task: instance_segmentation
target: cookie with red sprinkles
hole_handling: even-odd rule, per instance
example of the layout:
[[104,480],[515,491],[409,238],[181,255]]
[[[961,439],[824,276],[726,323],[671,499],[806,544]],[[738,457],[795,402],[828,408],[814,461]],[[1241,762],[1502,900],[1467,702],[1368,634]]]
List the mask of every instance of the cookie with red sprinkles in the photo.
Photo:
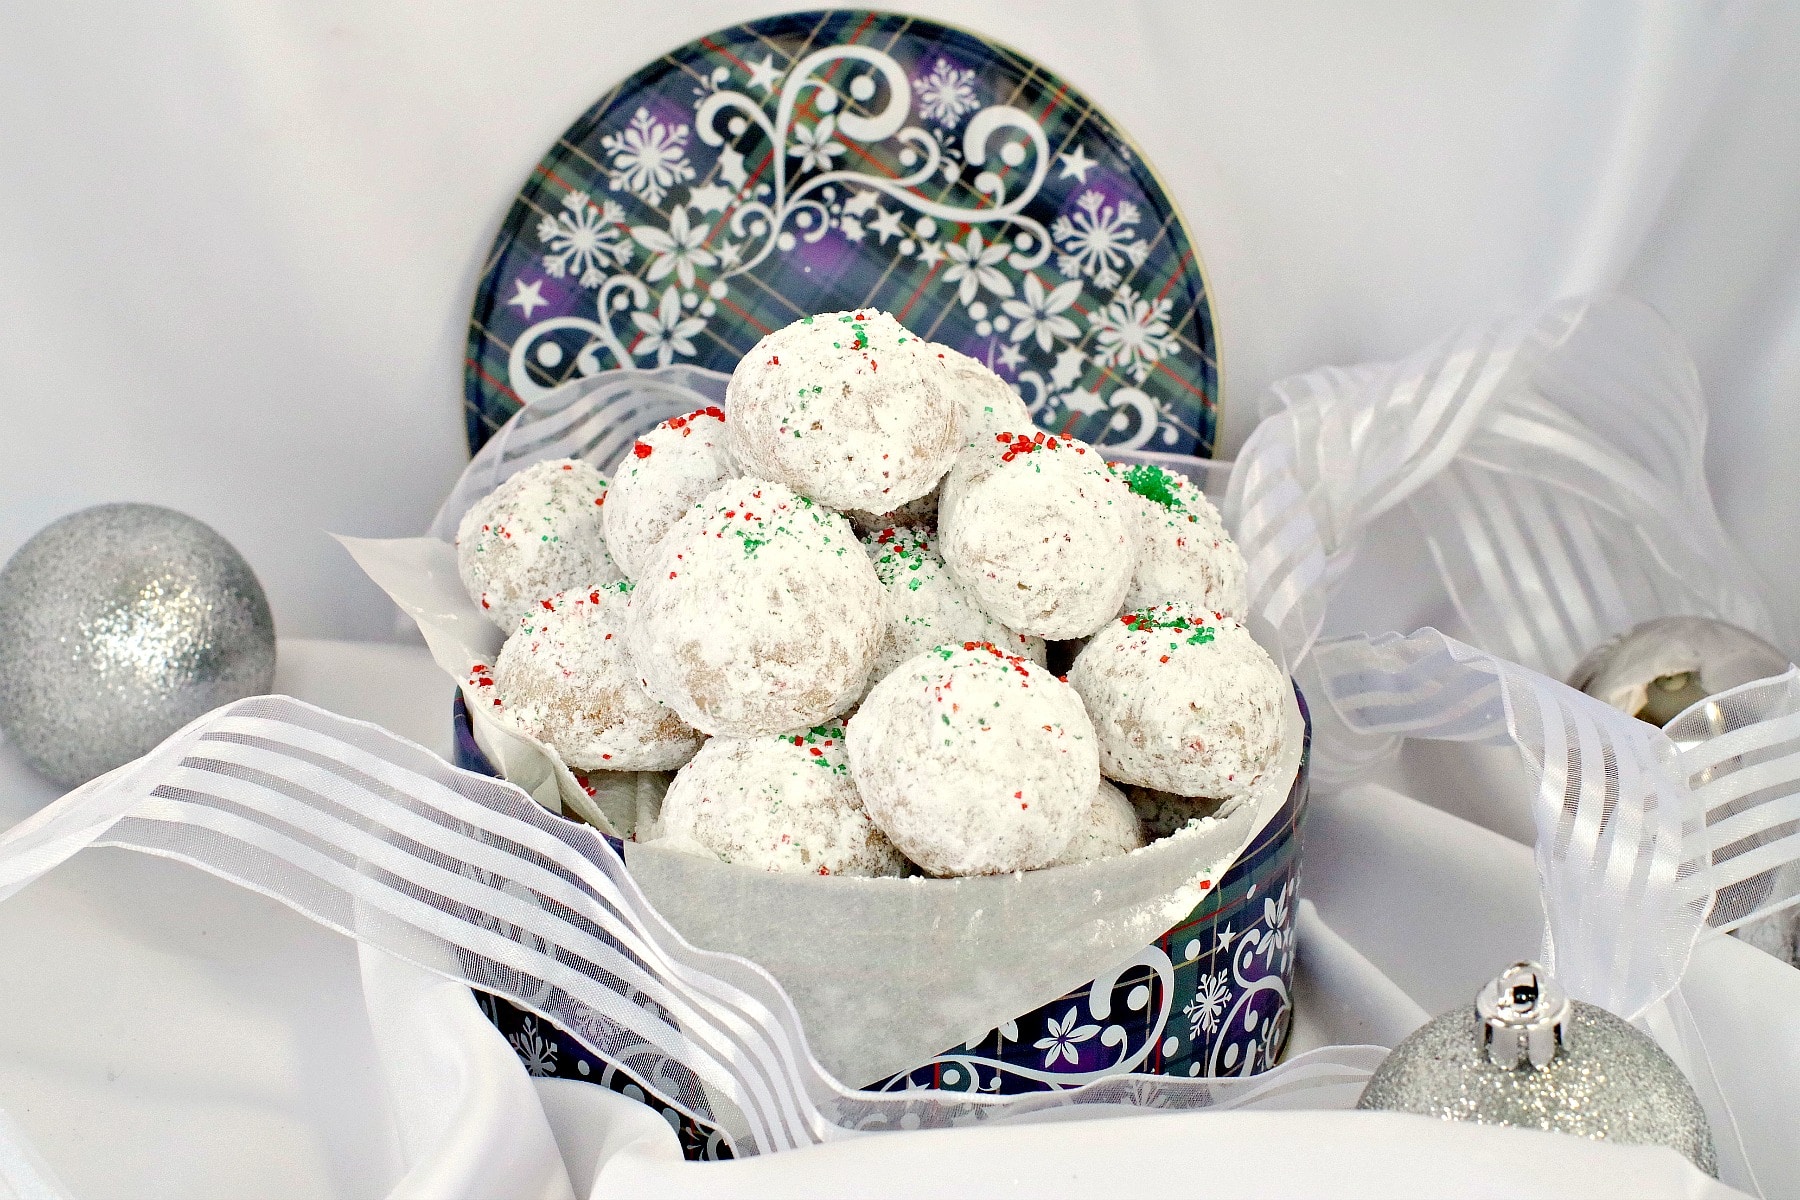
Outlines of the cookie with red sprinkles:
[[740,362],[727,387],[727,444],[747,474],[778,481],[832,508],[885,514],[935,489],[962,445],[960,412],[942,349],[917,337],[884,312],[871,309],[812,315],[765,336]]
[[847,710],[864,692],[884,628],[883,589],[853,530],[842,516],[778,483],[743,477],[728,482],[701,499],[661,541],[633,591],[627,641],[642,687],[694,726],[716,736],[748,737],[808,728]]
[[1136,810],[1127,796],[1109,781],[1103,778],[1090,809],[1074,838],[1056,865],[1070,865],[1113,857],[1142,847],[1146,841]]
[[963,451],[942,487],[939,514],[939,546],[950,572],[974,592],[983,607],[1012,630],[1051,639],[1070,639],[1089,635],[1119,613],[1136,567],[1135,499],[1092,447],[1039,431],[998,432],[991,441]]
[[864,536],[863,543],[887,595],[886,626],[870,682],[877,682],[902,662],[939,644],[969,641],[990,642],[1003,649],[1027,657],[1041,667],[1046,659],[1043,639],[1013,632],[982,609],[973,594],[950,575],[929,531],[915,527],[893,527]]
[[627,578],[637,579],[658,543],[695,502],[738,473],[725,447],[725,420],[722,408],[711,406],[666,420],[640,437],[615,466],[602,514],[608,548]]
[[871,691],[848,725],[850,770],[870,816],[901,852],[932,876],[993,874],[1041,868],[1058,862],[1090,813],[1101,778],[1094,730],[1074,689],[1028,659],[980,642],[939,646],[904,662]]
[[1139,548],[1138,566],[1124,603],[1127,610],[1187,600],[1204,609],[1242,618],[1248,610],[1247,567],[1241,552],[1226,530],[1220,514],[1198,486],[1184,476],[1152,464],[1113,464],[1114,473],[1125,483],[1137,501],[1134,507]]
[[566,589],[584,590],[620,580],[624,576],[608,551],[601,518],[608,482],[596,468],[580,460],[556,459],[537,463],[518,472],[469,508],[459,525],[456,542],[459,575],[470,596],[497,625],[508,631],[542,600]]
[[[698,750],[705,737],[643,691],[624,651],[623,636],[630,583],[621,581],[582,592],[562,592],[539,602],[506,640],[490,674],[493,685],[490,711],[499,719],[553,747],[568,765],[584,770],[651,771],[679,768]],[[471,682],[485,690],[480,673]]]
[[1068,677],[1093,721],[1104,773],[1113,780],[1188,796],[1229,800],[1246,796],[1275,763],[1282,749],[1288,684],[1280,669],[1237,619],[1180,603],[1130,611],[1094,635],[1077,657]]
[[908,873],[908,862],[871,821],[849,773],[844,727],[828,723],[800,733],[743,739],[712,738],[676,776],[663,801],[655,838],[674,847],[707,852],[726,862],[768,871],[821,875],[898,876]]

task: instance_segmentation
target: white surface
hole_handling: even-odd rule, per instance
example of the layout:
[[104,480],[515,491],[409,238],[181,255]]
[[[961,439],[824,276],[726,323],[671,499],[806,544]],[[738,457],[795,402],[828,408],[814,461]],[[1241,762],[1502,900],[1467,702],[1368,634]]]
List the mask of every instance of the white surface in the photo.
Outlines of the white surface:
[[[12,985],[0,991],[0,1101],[73,1196],[562,1196],[577,1195],[1088,1194],[1119,1177],[1142,1178],[1147,1159],[1195,1171],[1243,1196],[1338,1194],[1719,1195],[1721,1190],[1667,1152],[1617,1149],[1554,1136],[1349,1113],[1176,1114],[877,1138],[732,1165],[696,1167],[679,1161],[669,1129],[652,1112],[578,1083],[529,1084],[522,1068],[463,991],[417,969],[355,947],[279,906],[181,866],[121,851],[88,850],[0,907],[0,960]],[[1316,797],[1305,831],[1308,905],[1300,916],[1302,996],[1294,1050],[1331,1042],[1398,1039],[1428,1012],[1466,1003],[1479,980],[1537,945],[1536,889],[1527,848],[1383,788]],[[1723,938],[1701,948],[1686,989],[1769,1196],[1800,1193],[1800,1151],[1792,1144],[1792,1070],[1800,1054],[1800,975],[1744,945]],[[290,690],[445,748],[449,689],[422,649],[286,642],[281,679]],[[9,824],[31,807],[32,793],[10,748],[0,745],[0,782]]]
[[[284,634],[388,638],[395,628],[372,587],[321,530],[388,537],[421,531],[462,463],[461,354],[471,294],[494,229],[533,163],[577,114],[640,64],[692,37],[790,4],[728,0],[643,7],[597,0],[431,5],[190,0],[166,6],[6,5],[0,17],[0,375],[5,381],[10,472],[0,487],[0,556],[56,515],[107,499],[167,502],[209,521],[243,550],[268,586]],[[1318,0],[1276,6],[1179,0],[1098,9],[1082,0],[922,0],[906,6],[1010,41],[1081,87],[1142,143],[1192,224],[1215,294],[1225,379],[1225,449],[1242,442],[1256,395],[1273,379],[1326,362],[1389,360],[1499,303],[1537,304],[1561,292],[1622,285],[1664,310],[1694,351],[1715,415],[1709,472],[1727,525],[1773,584],[1771,600],[1785,621],[1800,616],[1800,528],[1786,518],[1787,474],[1799,454],[1800,270],[1800,98],[1790,68],[1800,50],[1800,8],[1777,1],[1706,5],[1510,2],[1349,6]]]

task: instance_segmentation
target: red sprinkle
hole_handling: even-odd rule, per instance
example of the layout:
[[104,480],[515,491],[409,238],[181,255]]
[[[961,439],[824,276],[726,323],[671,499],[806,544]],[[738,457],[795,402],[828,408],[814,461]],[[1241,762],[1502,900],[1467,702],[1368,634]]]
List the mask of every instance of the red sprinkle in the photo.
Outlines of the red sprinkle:
[[822,750],[817,747],[812,747],[808,749],[812,756],[818,757],[822,757]]
[[590,592],[588,599],[590,603],[598,605],[600,602],[599,592],[595,590]]
[[778,356],[772,356],[768,365],[779,365],[779,360]]
[[1199,887],[1201,891],[1209,890],[1212,885],[1210,880],[1200,880]]
[[540,602],[542,607],[547,611],[555,611],[553,602],[547,599]]
[[649,458],[652,453],[652,447],[641,441],[637,441],[634,445],[633,450],[634,456],[640,459]]

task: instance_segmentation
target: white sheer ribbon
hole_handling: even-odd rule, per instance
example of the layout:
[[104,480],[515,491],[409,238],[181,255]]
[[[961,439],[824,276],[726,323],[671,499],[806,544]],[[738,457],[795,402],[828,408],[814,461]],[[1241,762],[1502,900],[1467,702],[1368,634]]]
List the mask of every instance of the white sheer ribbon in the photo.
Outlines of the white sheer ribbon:
[[[0,838],[0,901],[89,844],[119,846],[178,859],[280,901],[328,927],[431,970],[499,995],[550,1020],[595,1052],[627,1068],[668,1105],[723,1129],[740,1155],[811,1145],[876,1129],[911,1129],[1028,1118],[1049,1109],[1080,1105],[1204,1108],[1348,1106],[1384,1052],[1378,1047],[1335,1047],[1302,1055],[1264,1075],[1228,1080],[1126,1076],[1074,1090],[1005,1098],[929,1092],[865,1093],[844,1088],[808,1052],[793,1007],[774,980],[745,959],[693,949],[650,908],[618,857],[595,831],[555,817],[511,784],[451,767],[424,749],[384,731],[284,697],[258,697],[227,706],[185,728],[149,756],[80,788]],[[25,1148],[0,1146],[0,1160],[28,1186],[34,1177]]]
[[1729,1109],[1712,1075],[1703,1040],[1678,989],[1696,941],[1711,922],[1727,928],[1800,899],[1774,885],[1800,856],[1800,669],[1722,693],[1684,715],[1665,732],[1540,674],[1429,629],[1405,637],[1351,638],[1321,643],[1313,650],[1325,704],[1354,733],[1516,745],[1535,775],[1536,858],[1545,920],[1543,960],[1573,994],[1637,1022],[1658,1039],[1694,1081],[1712,1118],[1726,1182],[1756,1187]]
[[[1474,643],[1520,664],[1562,679],[1588,649],[1648,618],[1678,614],[1718,617],[1778,642],[1773,620],[1715,514],[1703,474],[1705,410],[1693,365],[1662,318],[1635,299],[1609,295],[1562,300],[1534,317],[1490,322],[1455,333],[1399,363],[1316,370],[1276,384],[1232,476],[1225,511],[1246,555],[1254,607],[1275,627],[1304,690],[1317,681],[1304,659],[1323,628],[1331,595],[1349,569],[1364,535],[1389,513],[1405,512],[1437,564],[1442,584]],[[1318,731],[1322,777],[1346,779],[1377,757],[1380,747],[1356,741],[1326,719]]]

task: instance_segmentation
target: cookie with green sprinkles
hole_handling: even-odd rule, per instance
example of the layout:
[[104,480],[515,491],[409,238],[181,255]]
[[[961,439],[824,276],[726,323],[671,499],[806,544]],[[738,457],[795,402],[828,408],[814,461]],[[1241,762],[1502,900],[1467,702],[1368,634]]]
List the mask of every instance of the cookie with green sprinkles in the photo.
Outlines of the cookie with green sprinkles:
[[627,578],[637,579],[658,543],[696,501],[738,473],[725,448],[724,412],[717,406],[709,406],[662,422],[633,443],[613,469],[612,482],[602,509],[607,546]]
[[742,477],[728,482],[699,500],[658,545],[632,594],[626,641],[643,688],[697,728],[716,736],[749,737],[808,728],[845,711],[862,695],[877,654],[884,625],[884,593],[874,569],[846,519],[777,482]]
[[1138,566],[1125,600],[1127,610],[1187,600],[1205,609],[1243,618],[1248,609],[1247,568],[1241,552],[1230,536],[1216,508],[1197,485],[1183,475],[1151,463],[1113,463],[1112,470],[1132,491],[1139,552]]
[[930,492],[945,474],[962,444],[961,417],[942,348],[922,340],[885,313],[872,309],[820,314],[797,321],[764,337],[740,362],[727,387],[727,445],[747,473],[779,482],[835,509],[887,513]]
[[942,643],[989,642],[1044,666],[1046,645],[1041,638],[1015,633],[982,609],[972,592],[949,574],[932,535],[923,528],[902,526],[883,529],[861,539],[887,595],[885,632],[870,680],[879,681],[903,661]]
[[1031,661],[988,644],[972,642],[936,647],[905,662],[875,686],[848,725],[850,769],[869,815],[901,852],[932,876],[993,874],[1036,869],[1057,863],[1089,815],[1101,780],[1094,730],[1074,689]]
[[479,686],[492,679],[492,714],[502,721],[553,747],[569,766],[590,771],[653,771],[679,768],[692,757],[705,738],[670,709],[650,698],[640,685],[624,651],[623,634],[631,584],[621,581],[584,592],[564,592],[542,600],[523,618],[502,648],[491,673],[479,673],[471,682]]
[[1238,620],[1185,602],[1129,611],[1093,636],[1074,662],[1068,677],[1094,723],[1104,773],[1112,780],[1187,796],[1229,800],[1244,797],[1274,765],[1282,749],[1289,684],[1273,660]]
[[938,528],[941,553],[951,574],[973,591],[983,608],[1013,630],[1050,639],[1071,639],[1089,635],[1119,613],[1136,568],[1135,499],[1091,446],[1038,431],[999,432],[989,442],[969,447],[958,458],[941,491]]
[[508,632],[542,600],[567,589],[584,590],[617,581],[623,577],[607,548],[601,516],[608,482],[596,468],[580,460],[556,459],[539,462],[518,472],[469,508],[459,525],[456,542],[459,575],[470,596],[495,623]]
[[908,872],[908,862],[869,818],[849,771],[844,727],[828,723],[800,733],[742,739],[712,738],[676,776],[664,798],[655,839],[675,848],[712,854],[723,861],[760,870],[820,875],[901,876]]

